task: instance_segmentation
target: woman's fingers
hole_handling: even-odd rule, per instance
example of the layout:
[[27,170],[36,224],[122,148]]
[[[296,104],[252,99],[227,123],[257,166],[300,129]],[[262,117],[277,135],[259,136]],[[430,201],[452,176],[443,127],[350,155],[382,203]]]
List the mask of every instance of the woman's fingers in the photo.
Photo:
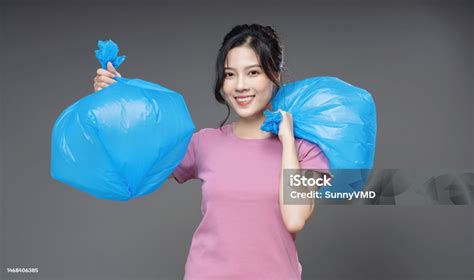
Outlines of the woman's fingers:
[[96,80],[96,82],[98,82],[105,83],[109,85],[117,82],[113,79],[106,76],[98,76]]
[[287,116],[287,112],[280,109],[277,110],[282,114],[282,116],[283,118]]
[[107,70],[112,73],[116,76],[121,77],[120,73],[116,70],[111,62],[108,62],[107,65]]
[[278,109],[278,110],[282,115],[282,121],[288,120],[291,124],[293,121],[293,117],[291,112],[280,110],[282,109]]
[[111,62],[107,62],[107,70],[101,68],[97,69],[96,74],[97,74],[93,80],[94,82],[94,90],[97,91],[101,90],[106,87],[117,82],[117,81],[112,78],[119,77],[121,77],[121,75],[113,66]]
[[292,118],[292,116],[291,112],[280,110],[282,109],[278,109],[278,111],[284,116],[288,116],[286,117]]
[[113,79],[107,76],[103,75],[98,75],[93,79],[94,83],[94,86],[99,85],[103,86],[101,87],[108,86],[117,82]]
[[104,88],[109,86],[109,84],[102,82],[97,82],[95,85],[96,88]]
[[99,68],[98,70],[97,68],[96,74],[97,72],[97,76],[105,76],[110,78],[114,78],[115,76],[115,74],[114,73],[101,68]]

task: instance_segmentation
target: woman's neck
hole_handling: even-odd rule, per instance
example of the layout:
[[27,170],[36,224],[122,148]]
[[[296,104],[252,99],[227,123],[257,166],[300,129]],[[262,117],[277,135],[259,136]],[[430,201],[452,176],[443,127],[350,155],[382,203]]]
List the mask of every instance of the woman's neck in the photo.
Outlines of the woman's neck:
[[239,120],[233,123],[233,131],[237,136],[241,138],[252,139],[261,139],[271,137],[272,133],[263,131],[260,129],[266,117],[262,114],[257,117],[251,118],[239,118]]

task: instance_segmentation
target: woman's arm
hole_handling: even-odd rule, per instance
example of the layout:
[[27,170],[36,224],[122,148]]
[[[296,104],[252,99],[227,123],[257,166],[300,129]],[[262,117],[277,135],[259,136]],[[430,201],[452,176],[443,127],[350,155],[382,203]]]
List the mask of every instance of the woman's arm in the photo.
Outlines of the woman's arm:
[[312,215],[314,208],[314,199],[309,197],[304,205],[298,205],[284,204],[284,180],[283,175],[285,169],[299,169],[300,167],[298,159],[296,145],[293,130],[293,122],[291,114],[283,111],[281,111],[282,117],[279,128],[279,136],[282,146],[282,159],[279,198],[281,212],[284,223],[289,232],[294,233],[302,230],[307,220]]

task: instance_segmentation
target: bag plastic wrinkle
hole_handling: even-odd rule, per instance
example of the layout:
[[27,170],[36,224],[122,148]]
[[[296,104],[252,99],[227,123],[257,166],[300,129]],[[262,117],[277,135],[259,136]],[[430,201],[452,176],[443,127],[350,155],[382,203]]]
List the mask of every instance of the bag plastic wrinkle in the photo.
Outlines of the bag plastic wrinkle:
[[325,76],[313,77],[283,85],[271,101],[272,111],[266,110],[264,113],[266,117],[261,129],[278,135],[279,124],[282,116],[278,109],[292,113],[295,137],[304,139],[318,145],[329,160],[331,173],[340,171],[344,169],[351,169],[344,173],[353,178],[358,169],[361,173],[361,179],[353,185],[352,189],[361,190],[373,165],[376,140],[376,107],[371,95],[368,91],[350,84],[335,77]]
[[[157,84],[137,79],[117,78],[115,83],[97,92],[81,98],[62,112],[53,126],[51,148],[51,176],[55,179],[99,198],[120,201],[124,201],[151,193],[160,187],[183,159],[195,127],[183,97],[178,93]],[[99,41],[96,55],[104,69],[110,60],[117,68],[126,57],[117,57],[118,51],[116,44],[110,41]]]

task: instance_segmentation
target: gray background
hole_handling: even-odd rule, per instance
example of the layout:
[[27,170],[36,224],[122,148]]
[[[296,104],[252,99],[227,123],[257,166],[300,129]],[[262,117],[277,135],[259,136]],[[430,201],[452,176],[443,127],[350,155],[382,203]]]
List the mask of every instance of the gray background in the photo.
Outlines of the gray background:
[[[474,166],[472,92],[473,62],[472,49],[473,5],[470,1],[245,1],[147,1],[2,1],[0,10],[1,124],[1,265],[3,279],[181,279],[192,235],[200,220],[200,189],[198,180],[181,185],[171,180],[153,194],[125,203],[99,200],[49,178],[50,142],[52,124],[64,108],[92,91],[92,79],[98,66],[93,53],[98,39],[113,38],[128,57],[120,71],[124,76],[154,81],[184,94],[197,128],[216,127],[226,112],[212,97],[215,57],[224,35],[236,24],[256,22],[272,25],[279,32],[285,46],[288,71],[284,76],[285,82],[312,76],[332,75],[369,90],[377,103],[378,131],[375,166],[379,168],[470,168]],[[463,206],[356,206],[322,205],[296,239],[303,268],[303,279],[471,279],[473,274],[472,204]],[[40,273],[34,275],[5,273],[7,267],[37,267]]]

